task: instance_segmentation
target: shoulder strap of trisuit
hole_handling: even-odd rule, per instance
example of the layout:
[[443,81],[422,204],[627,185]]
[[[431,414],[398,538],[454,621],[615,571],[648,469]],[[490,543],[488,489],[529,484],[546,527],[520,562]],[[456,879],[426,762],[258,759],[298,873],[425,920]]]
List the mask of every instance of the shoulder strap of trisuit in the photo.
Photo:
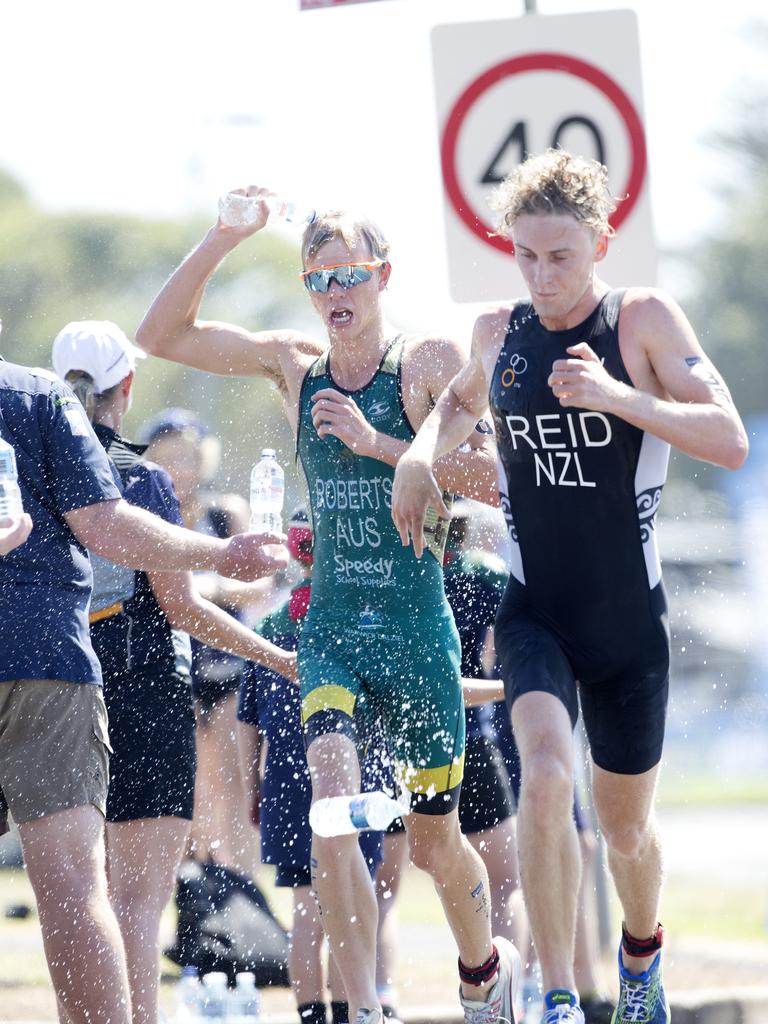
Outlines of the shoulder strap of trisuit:
[[621,308],[627,288],[616,288],[607,292],[602,301],[602,313],[604,322],[608,328],[615,331],[618,325]]
[[308,373],[308,377],[315,378],[326,375],[328,371],[329,350],[324,351],[310,368]]
[[404,348],[407,339],[405,334],[398,334],[393,340],[386,353],[379,368],[379,372],[394,375],[398,374]]
[[505,342],[508,337],[516,333],[519,329],[520,323],[524,321],[534,314],[533,305],[529,300],[523,299],[517,299],[512,306],[509,315],[505,332]]

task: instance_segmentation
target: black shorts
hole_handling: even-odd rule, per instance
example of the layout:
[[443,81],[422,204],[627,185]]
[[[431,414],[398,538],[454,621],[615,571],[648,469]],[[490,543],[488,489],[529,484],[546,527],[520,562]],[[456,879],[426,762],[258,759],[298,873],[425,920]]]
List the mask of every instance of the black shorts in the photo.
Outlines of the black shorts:
[[515,801],[510,781],[501,752],[489,738],[481,736],[467,737],[463,782],[459,802],[459,820],[463,834],[473,834],[492,828],[515,814]]
[[217,706],[226,700],[231,694],[239,692],[243,676],[244,662],[239,658],[206,646],[193,638],[192,643],[193,658],[192,665],[192,692],[203,722],[206,716]]
[[124,673],[104,675],[104,697],[109,717],[109,733],[114,752],[110,764],[110,782],[107,801],[107,821],[118,822],[172,816],[192,820],[196,764],[194,715],[189,677],[174,673],[158,676],[147,673]]
[[525,604],[524,587],[511,577],[497,614],[494,636],[509,708],[524,692],[549,692],[564,704],[575,726],[580,706],[594,764],[607,771],[622,774],[642,774],[660,761],[663,743],[669,683],[669,641],[666,623],[666,603],[661,585],[649,593],[645,614],[629,625],[624,637],[607,628],[604,643],[578,647],[549,623],[545,623]]

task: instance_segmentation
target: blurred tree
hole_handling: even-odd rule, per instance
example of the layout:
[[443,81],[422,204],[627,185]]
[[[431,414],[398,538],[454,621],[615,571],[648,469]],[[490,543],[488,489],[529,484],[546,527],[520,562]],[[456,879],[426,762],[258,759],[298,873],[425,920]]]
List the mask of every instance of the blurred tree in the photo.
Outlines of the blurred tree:
[[[0,317],[3,323],[0,350],[7,359],[27,365],[49,366],[52,339],[69,320],[106,319],[116,321],[130,337],[166,278],[207,229],[201,221],[177,223],[103,214],[49,214],[31,204],[21,183],[0,170]],[[137,433],[142,421],[166,405],[181,405],[194,409],[223,440],[223,454],[220,486],[245,491],[249,468],[263,446],[277,447],[288,472],[286,481],[289,501],[302,486],[291,471],[293,442],[275,388],[266,381],[209,376],[154,358],[140,365],[134,404],[126,424],[129,433]],[[239,247],[218,271],[207,290],[202,309],[204,318],[231,321],[257,331],[266,327],[293,327],[318,330],[298,279],[299,259],[297,243],[274,231],[267,231]]]
[[[723,210],[722,221],[685,258],[692,276],[692,293],[685,305],[706,349],[725,376],[740,412],[745,416],[767,412],[765,334],[768,318],[768,86],[763,75],[757,82],[744,81],[733,100],[729,126],[716,134],[710,142],[726,159],[729,173],[720,188]],[[763,22],[752,25],[749,36],[753,44],[768,61],[768,23]]]

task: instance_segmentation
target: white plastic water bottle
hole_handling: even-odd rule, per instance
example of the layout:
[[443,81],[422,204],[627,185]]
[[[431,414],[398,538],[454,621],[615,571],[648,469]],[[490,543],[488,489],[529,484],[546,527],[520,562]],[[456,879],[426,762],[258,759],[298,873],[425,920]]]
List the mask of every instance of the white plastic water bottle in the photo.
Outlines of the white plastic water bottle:
[[234,989],[230,990],[227,1017],[227,1024],[256,1024],[260,1017],[261,1003],[260,994],[255,985],[255,975],[251,972],[238,972],[236,976],[236,984]]
[[261,458],[253,467],[250,479],[250,531],[256,533],[272,533],[281,534],[283,530],[282,516],[284,497],[284,472],[277,461],[274,449],[264,449],[261,453]]
[[312,223],[316,217],[316,211],[312,208],[271,195],[261,196],[247,196],[237,192],[228,192],[221,196],[218,203],[219,217],[222,223],[228,226],[246,226],[254,222],[258,215],[258,206],[261,201],[266,202],[272,214],[301,229]]
[[0,437],[0,519],[18,520],[24,512],[18,481],[15,453],[13,447]]
[[367,830],[384,830],[397,818],[409,813],[410,809],[407,803],[399,801],[380,791],[373,791],[355,795],[326,798],[316,801],[311,807],[309,817],[310,826],[317,835],[324,837],[332,837]]
[[201,1002],[202,993],[197,968],[193,966],[184,966],[176,988],[176,1024],[197,1024],[201,1015]]
[[203,975],[203,995],[201,1009],[203,1018],[224,1021],[227,1015],[228,993],[228,981],[227,974],[223,972],[211,972]]

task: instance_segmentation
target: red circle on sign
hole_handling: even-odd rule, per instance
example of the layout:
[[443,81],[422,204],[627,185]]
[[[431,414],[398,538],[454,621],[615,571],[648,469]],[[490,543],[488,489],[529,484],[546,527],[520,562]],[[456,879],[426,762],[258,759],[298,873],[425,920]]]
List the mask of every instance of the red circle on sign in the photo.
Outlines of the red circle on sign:
[[485,92],[504,78],[527,71],[559,71],[584,79],[602,92],[617,109],[627,129],[631,148],[630,171],[624,190],[627,199],[618,206],[609,220],[613,228],[617,230],[635,206],[646,174],[647,158],[644,132],[639,114],[627,93],[611,78],[592,64],[571,56],[553,53],[542,52],[529,54],[504,61],[491,68],[474,81],[460,96],[448,116],[441,143],[441,161],[446,190],[457,215],[470,230],[484,242],[505,253],[515,254],[511,240],[492,234],[493,229],[474,213],[461,185],[456,170],[456,151],[460,130],[470,109]]

